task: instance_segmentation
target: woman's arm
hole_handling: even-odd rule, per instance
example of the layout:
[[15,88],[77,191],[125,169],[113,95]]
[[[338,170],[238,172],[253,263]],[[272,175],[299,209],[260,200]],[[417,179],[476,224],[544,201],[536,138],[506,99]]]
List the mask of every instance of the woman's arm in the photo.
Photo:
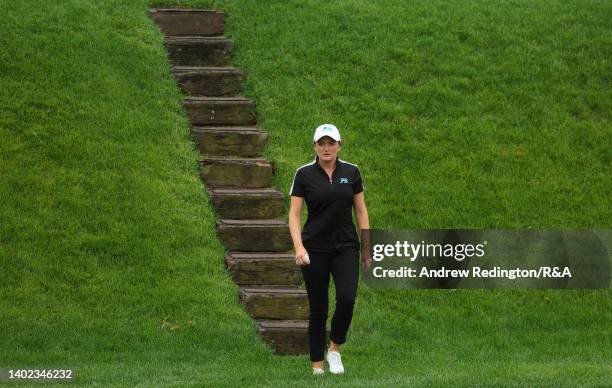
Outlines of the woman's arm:
[[361,258],[364,269],[369,269],[372,261],[370,249],[369,230],[369,219],[363,191],[353,196],[353,201],[356,219],[361,233]]
[[369,229],[369,219],[364,197],[364,193],[362,190],[361,192],[353,196],[353,201],[355,213],[357,220],[358,225],[360,230]]
[[302,265],[306,264],[303,260],[303,258],[307,253],[303,245],[301,237],[301,217],[304,200],[304,197],[291,196],[289,215],[289,229],[293,241],[295,252],[296,265]]

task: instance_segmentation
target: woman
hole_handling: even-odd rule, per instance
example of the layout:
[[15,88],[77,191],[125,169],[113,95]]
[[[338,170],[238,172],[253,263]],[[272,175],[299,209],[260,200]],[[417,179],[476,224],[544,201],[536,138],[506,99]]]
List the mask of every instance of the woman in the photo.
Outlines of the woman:
[[[330,343],[326,358],[329,364],[330,372],[334,374],[344,373],[340,355],[340,346],[344,343],[351,322],[358,283],[359,265],[359,243],[352,219],[352,208],[354,207],[357,221],[362,234],[362,261],[365,269],[369,268],[371,260],[367,233],[362,233],[370,228],[363,192],[364,186],[358,166],[339,159],[338,154],[341,148],[341,138],[338,130],[334,125],[324,124],[315,129],[314,140],[315,161],[297,168],[290,191],[291,199],[289,218],[289,227],[295,250],[296,264],[300,266],[306,286],[310,309],[308,334],[310,356],[314,374],[323,374],[323,356],[325,344],[328,303],[328,292],[330,273],[333,278],[336,290],[336,308],[331,322]],[[308,218],[301,232],[301,214],[305,199],[308,210]]]

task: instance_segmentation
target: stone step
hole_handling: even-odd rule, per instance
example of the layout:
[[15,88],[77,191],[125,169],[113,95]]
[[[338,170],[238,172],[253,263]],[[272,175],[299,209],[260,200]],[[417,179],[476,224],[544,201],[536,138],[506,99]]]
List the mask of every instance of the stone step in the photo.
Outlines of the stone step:
[[268,138],[268,132],[254,127],[205,127],[197,126],[192,128],[192,138],[196,143],[200,152],[204,156],[209,156],[213,157],[228,156],[247,158],[257,157],[263,154]]
[[234,282],[240,285],[293,286],[298,286],[301,282],[301,273],[300,268],[295,262],[295,257],[293,254],[266,252],[248,253],[240,252],[230,252],[225,259],[226,267],[232,275]]
[[209,36],[212,35],[223,35],[224,31],[224,13],[212,10],[196,9],[158,8],[149,10],[150,15],[159,26],[161,31],[168,36],[201,35]]
[[298,320],[304,320],[308,319],[309,311],[309,304],[306,290],[299,288],[282,288],[260,287],[240,287],[240,301],[245,307],[250,316],[257,319],[275,319]]
[[257,114],[254,102],[243,97],[190,97],[185,99],[183,104],[191,121],[192,125],[202,125],[206,126],[221,125],[225,125],[229,126],[234,125],[238,126],[245,125],[255,125],[257,121]]
[[241,89],[240,82],[244,79],[243,74],[240,70],[232,67],[194,67],[178,66],[173,68],[173,73],[178,84],[185,94],[195,96],[229,96],[239,94]]
[[165,45],[169,53],[170,60],[174,66],[223,66],[228,65],[231,56],[233,45],[232,41],[222,36],[209,37],[193,36],[185,36],[183,37],[167,37],[165,40]]
[[214,189],[209,191],[209,196],[215,208],[218,218],[223,219],[283,219],[285,214],[283,193],[274,189]]
[[[282,355],[296,355],[309,354],[308,333],[308,320],[261,320],[256,320],[257,330],[259,334],[269,346],[273,349],[274,353]],[[327,325],[327,332],[326,345],[329,341],[330,329]]]
[[268,188],[272,186],[272,177],[273,173],[271,164],[266,159],[234,158],[205,158],[200,161],[201,166],[200,173],[204,182],[209,189],[230,188],[242,189],[251,188]]
[[293,249],[293,245],[289,230],[288,225],[285,221],[277,220],[234,220],[222,219],[217,221],[217,225],[220,236],[225,246],[228,251],[253,252],[289,252]]

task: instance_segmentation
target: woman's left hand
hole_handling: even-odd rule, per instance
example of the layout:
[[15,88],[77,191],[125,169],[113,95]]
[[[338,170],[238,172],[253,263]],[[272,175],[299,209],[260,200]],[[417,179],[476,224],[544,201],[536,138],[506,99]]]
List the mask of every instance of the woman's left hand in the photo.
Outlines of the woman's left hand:
[[371,253],[368,246],[367,248],[362,247],[361,252],[361,260],[362,268],[367,271],[370,267],[372,262],[372,258]]

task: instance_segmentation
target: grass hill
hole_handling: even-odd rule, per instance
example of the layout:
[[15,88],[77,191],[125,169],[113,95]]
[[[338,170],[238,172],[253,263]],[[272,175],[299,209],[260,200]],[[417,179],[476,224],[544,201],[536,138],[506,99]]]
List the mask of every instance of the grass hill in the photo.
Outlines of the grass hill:
[[[255,334],[254,324],[237,302],[237,290],[223,267],[224,249],[216,236],[213,212],[197,175],[197,156],[159,32],[147,14],[147,8],[168,2],[76,1],[0,2],[0,170],[0,368],[75,368],[78,382],[111,385],[303,385],[313,381],[307,357],[274,357]],[[214,8],[227,12],[226,34],[235,40],[234,64],[246,73],[244,94],[257,101],[262,125],[271,135],[266,157],[277,164],[276,186],[287,193],[296,167],[312,159],[311,133],[318,124],[329,121],[339,126],[345,141],[341,157],[362,167],[372,228],[449,228],[453,227],[538,228],[610,228],[611,125],[610,66],[612,5],[606,1],[575,2],[360,1],[310,2],[179,1],[175,5]],[[511,291],[376,290],[360,287],[350,337],[342,353],[348,374],[323,380],[346,385],[606,385],[611,379],[612,298],[609,290]]]

